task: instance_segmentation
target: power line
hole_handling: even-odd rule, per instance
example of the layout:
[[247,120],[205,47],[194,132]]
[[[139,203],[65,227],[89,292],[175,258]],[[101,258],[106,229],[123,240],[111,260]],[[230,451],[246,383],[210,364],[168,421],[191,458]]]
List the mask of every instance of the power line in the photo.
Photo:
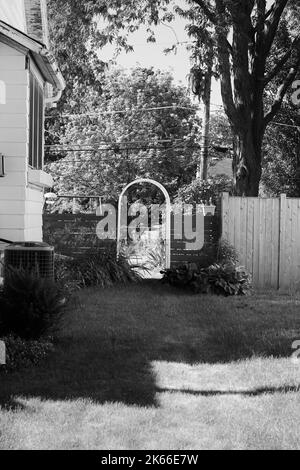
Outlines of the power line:
[[[65,150],[61,150],[61,152],[66,153],[95,153],[99,150],[95,149],[67,149]],[[160,149],[154,148],[149,148],[149,150],[164,150],[166,151],[171,150],[175,151],[194,150],[199,150],[202,148],[200,147],[193,147],[183,148],[179,147],[177,148],[171,147],[169,147],[164,149],[158,148]],[[153,158],[152,155],[146,156],[141,156],[135,155],[134,157],[137,159],[149,159]],[[100,158],[97,160],[102,161],[107,161],[112,162],[112,158]],[[80,157],[79,161],[83,159],[90,159],[90,157],[83,157],[85,158]],[[62,158],[61,160],[56,160],[59,161],[66,161],[66,158]],[[127,151],[132,150],[142,150],[140,149],[127,149]],[[56,155],[53,153],[51,153],[52,156]],[[209,149],[214,148],[208,146]],[[71,160],[74,161],[74,159]]]
[[[71,117],[76,118],[83,117],[98,117],[108,115],[121,114],[125,114],[135,112],[140,112],[144,111],[149,112],[158,110],[162,110],[173,109],[173,110],[180,109],[191,110],[196,111],[201,108],[195,106],[193,107],[184,106],[176,105],[169,106],[163,106],[147,108],[139,108],[133,109],[117,110],[94,113],[72,114],[62,114],[58,117]],[[56,118],[59,116],[55,115],[51,116],[52,115],[46,115],[45,118],[50,119]]]
[[[98,158],[94,159],[89,156],[83,156],[79,157],[72,158],[68,157],[64,157],[61,159],[52,162],[50,161],[46,163],[50,165],[53,164],[59,164],[63,162],[66,163],[77,163],[75,162],[81,163],[85,161],[92,163],[120,163],[124,162],[125,164],[128,163],[127,157],[123,157],[117,160],[112,160],[112,157]],[[154,157],[151,155],[135,155],[134,160],[129,163],[134,163],[134,161],[151,160]],[[90,150],[72,150],[68,149],[67,153],[74,153],[78,152],[83,153],[94,153],[96,152],[95,148],[94,150],[88,149]],[[175,150],[179,151],[181,150],[185,150],[187,149],[169,147],[164,150]],[[214,146],[208,146],[209,149],[214,149]],[[197,147],[197,150],[200,150],[200,147]],[[194,148],[189,148],[192,150]]]
[[[125,114],[135,112],[141,112],[145,111],[148,112],[155,111],[172,109],[173,110],[180,109],[196,111],[202,111],[202,106],[191,106],[171,105],[169,106],[161,106],[146,108],[134,108],[122,110],[117,110],[107,111],[88,113],[65,114],[55,115],[46,115],[45,118],[50,119],[61,117],[61,118],[68,117],[76,118],[85,117],[99,117],[104,115]],[[223,109],[223,105],[211,103],[211,105]]]
[[[136,140],[132,141],[115,142],[104,140],[99,140],[90,145],[88,144],[49,144],[45,145],[45,148],[56,149],[61,149],[66,148],[77,149],[84,148],[100,150],[125,150],[129,148],[132,149],[134,146],[134,149],[147,150],[151,145],[151,148],[155,148],[162,149],[166,148],[166,144],[169,144],[169,146],[182,144],[182,145],[186,144],[186,146],[200,146],[196,143],[190,143],[190,144],[181,138],[179,139],[170,138],[168,139],[162,139],[155,141]],[[103,148],[100,148],[101,145],[107,146]]]

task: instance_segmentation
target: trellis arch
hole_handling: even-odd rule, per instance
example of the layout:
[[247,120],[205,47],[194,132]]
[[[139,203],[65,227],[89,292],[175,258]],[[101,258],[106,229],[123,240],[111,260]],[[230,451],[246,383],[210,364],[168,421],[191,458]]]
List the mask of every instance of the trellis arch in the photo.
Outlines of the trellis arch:
[[121,228],[121,216],[122,200],[125,194],[129,188],[137,184],[144,183],[152,184],[161,190],[165,198],[166,204],[166,233],[165,237],[166,251],[166,269],[170,268],[171,262],[171,204],[170,197],[165,187],[160,183],[152,179],[146,178],[139,178],[126,185],[122,191],[119,197],[118,206],[118,217],[117,240],[117,254],[119,255],[120,248]]

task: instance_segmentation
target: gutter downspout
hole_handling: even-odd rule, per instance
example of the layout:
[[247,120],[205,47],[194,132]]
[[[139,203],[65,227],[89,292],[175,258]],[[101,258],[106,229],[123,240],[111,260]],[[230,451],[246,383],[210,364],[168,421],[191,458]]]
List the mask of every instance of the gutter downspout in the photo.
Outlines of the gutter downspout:
[[53,55],[47,48],[43,47],[40,51],[39,53],[42,57],[46,58],[49,64],[51,64],[53,78],[56,83],[56,94],[52,97],[47,98],[45,99],[45,103],[46,105],[50,105],[50,107],[56,107],[56,103],[59,101],[66,86],[65,80],[64,79],[60,71],[57,63]]
[[47,106],[48,104],[50,108],[54,108],[57,107],[57,103],[60,99],[62,95],[63,90],[58,90],[56,94],[52,97],[48,98],[45,99],[45,103]]

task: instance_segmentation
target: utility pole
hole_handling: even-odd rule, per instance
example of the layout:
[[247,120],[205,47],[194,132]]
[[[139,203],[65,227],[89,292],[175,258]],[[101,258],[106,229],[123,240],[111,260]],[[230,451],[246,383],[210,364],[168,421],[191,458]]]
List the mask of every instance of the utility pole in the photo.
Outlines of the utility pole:
[[213,59],[211,55],[211,61],[207,65],[207,71],[205,75],[203,92],[202,96],[203,106],[203,117],[202,126],[201,145],[200,160],[197,169],[197,178],[204,182],[207,178],[208,174],[209,142],[210,127],[211,105],[211,97],[212,75]]

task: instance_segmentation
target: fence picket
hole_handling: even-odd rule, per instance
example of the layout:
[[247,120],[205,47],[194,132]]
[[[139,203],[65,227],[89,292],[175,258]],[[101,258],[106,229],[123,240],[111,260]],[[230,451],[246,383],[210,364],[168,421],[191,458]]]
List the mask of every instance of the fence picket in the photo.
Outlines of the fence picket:
[[289,199],[284,194],[279,198],[252,198],[230,197],[224,193],[222,199],[222,236],[238,250],[240,257],[240,261],[252,275],[254,287],[263,288],[275,288],[288,289],[292,287],[300,287],[300,199]]

